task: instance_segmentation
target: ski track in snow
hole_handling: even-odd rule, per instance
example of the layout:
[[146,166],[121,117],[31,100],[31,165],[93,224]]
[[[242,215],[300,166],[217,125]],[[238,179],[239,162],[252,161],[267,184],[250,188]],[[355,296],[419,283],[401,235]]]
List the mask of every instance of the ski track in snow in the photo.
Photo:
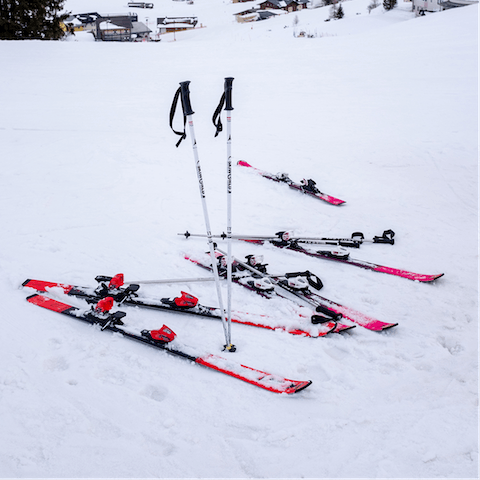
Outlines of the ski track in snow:
[[[367,14],[368,0],[344,2],[345,19],[325,23],[330,7],[304,11],[249,25],[234,24],[233,14],[250,6],[208,1],[188,5],[183,2],[158,3],[153,10],[137,12],[141,19],[195,14],[206,27],[148,44],[114,44],[87,42],[2,42],[0,136],[2,145],[0,286],[4,303],[0,344],[0,477],[238,478],[474,478],[478,473],[478,313],[477,6],[471,6],[415,18],[406,3],[387,13],[380,7]],[[189,137],[179,148],[167,122],[170,105],[179,82],[189,80],[197,141],[213,233],[226,230],[226,132],[215,139],[211,118],[227,76],[233,76],[232,148],[234,164],[241,159],[269,172],[287,172],[293,180],[313,177],[322,191],[347,201],[343,207],[330,206],[233,166],[233,233],[268,235],[286,229],[303,236],[347,236],[358,230],[370,238],[390,228],[396,232],[396,245],[365,245],[351,252],[352,257],[421,273],[446,273],[435,284],[423,284],[266,246],[233,243],[233,255],[260,254],[273,273],[310,270],[323,280],[321,295],[398,326],[381,334],[358,327],[347,333],[312,339],[232,325],[236,354],[222,353],[223,329],[218,321],[125,307],[129,326],[143,328],[171,327],[190,353],[230,355],[229,360],[290,378],[314,381],[309,388],[292,397],[273,394],[30,304],[20,286],[27,277],[90,286],[96,275],[123,272],[128,279],[190,278],[206,273],[183,258],[184,254],[200,255],[207,250],[207,241],[177,236],[186,230],[202,234],[205,230]],[[234,285],[233,309],[271,315],[289,324],[293,306],[286,302],[265,299]],[[167,298],[185,289],[206,305],[218,305],[213,282],[141,287],[145,292]],[[115,1],[67,0],[66,8],[74,12],[127,10]],[[294,30],[315,34],[317,38],[294,38]]]

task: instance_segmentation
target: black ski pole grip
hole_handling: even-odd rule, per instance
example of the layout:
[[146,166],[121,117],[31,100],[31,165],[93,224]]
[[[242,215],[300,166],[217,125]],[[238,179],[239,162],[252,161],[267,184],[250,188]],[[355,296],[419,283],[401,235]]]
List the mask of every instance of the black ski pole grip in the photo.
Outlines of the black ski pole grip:
[[226,107],[225,105],[225,110],[233,110],[232,101],[232,85],[234,78],[232,77],[227,77],[225,78],[224,87],[225,97],[225,101]]
[[192,109],[190,101],[190,94],[189,87],[190,81],[183,81],[185,82],[180,82],[181,94],[182,102],[183,114],[186,116],[191,115],[195,112]]

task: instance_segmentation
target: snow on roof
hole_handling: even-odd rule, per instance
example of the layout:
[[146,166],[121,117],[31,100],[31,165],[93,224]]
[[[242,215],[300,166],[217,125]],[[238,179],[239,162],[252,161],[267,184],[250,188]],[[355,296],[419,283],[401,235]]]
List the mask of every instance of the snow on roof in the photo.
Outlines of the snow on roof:
[[102,30],[109,30],[124,29],[127,27],[119,26],[111,22],[105,21],[104,21],[99,24],[99,28]]
[[173,29],[180,29],[178,28],[187,29],[194,29],[196,25],[189,23],[182,22],[178,22],[176,23],[158,24],[156,28],[160,30],[163,29],[168,29],[166,30]]
[[79,19],[74,16],[71,16],[67,18],[64,23],[67,24],[71,25],[78,26],[82,25],[82,23]]

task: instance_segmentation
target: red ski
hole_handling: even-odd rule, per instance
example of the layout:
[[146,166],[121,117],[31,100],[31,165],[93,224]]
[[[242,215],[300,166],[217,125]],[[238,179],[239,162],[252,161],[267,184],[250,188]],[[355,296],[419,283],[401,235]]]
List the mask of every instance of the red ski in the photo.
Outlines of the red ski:
[[[164,325],[159,330],[143,330],[139,333],[130,331],[118,325],[124,325],[121,319],[126,315],[122,312],[109,313],[108,309],[97,308],[84,310],[42,295],[36,294],[26,298],[30,303],[93,325],[100,325],[102,330],[108,330],[115,333],[119,333],[127,338],[141,342],[162,350],[168,353],[217,371],[272,392],[288,394],[296,393],[308,387],[313,382],[292,380],[281,376],[272,374],[243,365],[235,363],[219,356],[210,354],[202,356],[196,356],[186,353],[178,348],[174,332]],[[113,299],[107,304],[113,304]],[[175,348],[170,345],[175,344]]]

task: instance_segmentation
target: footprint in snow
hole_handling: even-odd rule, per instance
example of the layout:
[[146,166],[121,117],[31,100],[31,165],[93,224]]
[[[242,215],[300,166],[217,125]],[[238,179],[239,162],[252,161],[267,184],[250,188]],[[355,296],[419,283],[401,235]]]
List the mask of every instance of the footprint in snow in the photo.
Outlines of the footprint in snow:
[[147,385],[141,392],[142,395],[147,397],[155,401],[160,402],[161,402],[167,397],[168,391],[166,388],[154,386],[152,385]]

